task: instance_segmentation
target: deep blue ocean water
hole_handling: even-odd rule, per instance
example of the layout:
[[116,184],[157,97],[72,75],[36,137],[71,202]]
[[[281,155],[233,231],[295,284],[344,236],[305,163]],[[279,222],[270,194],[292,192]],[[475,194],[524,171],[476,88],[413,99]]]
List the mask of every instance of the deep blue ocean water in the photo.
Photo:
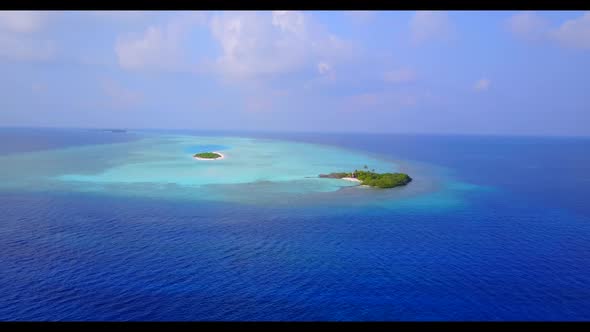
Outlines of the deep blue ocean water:
[[[447,209],[431,209],[427,198],[423,204],[393,209],[357,206],[335,213],[331,207],[252,205],[224,202],[190,202],[165,199],[58,192],[0,191],[0,320],[373,320],[590,320],[590,145],[588,138],[332,134],[247,134],[242,135],[329,144],[432,165],[455,179],[492,190],[468,190],[461,193],[462,205]],[[116,144],[137,139],[137,133],[114,133],[67,129],[0,129],[0,155],[88,144]]]

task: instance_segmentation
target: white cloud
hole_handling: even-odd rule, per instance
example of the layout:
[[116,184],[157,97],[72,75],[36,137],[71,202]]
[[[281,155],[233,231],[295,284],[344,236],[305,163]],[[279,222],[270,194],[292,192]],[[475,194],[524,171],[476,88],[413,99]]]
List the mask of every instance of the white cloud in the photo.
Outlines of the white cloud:
[[44,12],[28,11],[0,11],[0,30],[17,33],[32,33],[41,29],[48,17],[48,13]]
[[585,12],[581,17],[564,22],[561,26],[550,33],[550,37],[555,40],[563,46],[573,48],[586,49],[590,49],[590,12]]
[[410,27],[411,39],[413,43],[418,44],[434,40],[447,40],[453,32],[453,27],[447,13],[439,11],[417,11],[411,19],[410,22]]
[[[346,55],[350,48],[348,44],[325,31],[306,14],[294,11],[277,11],[272,13],[242,12],[224,13],[213,18],[211,22],[211,28],[213,36],[219,43],[222,49],[222,54],[217,60],[218,68],[222,73],[235,78],[257,77],[294,72],[308,66],[317,65],[319,59],[331,65],[337,59]],[[327,68],[324,64],[322,68]]]
[[395,70],[389,71],[384,73],[383,79],[387,82],[392,83],[401,83],[412,82],[416,80],[416,75],[415,71],[409,68],[400,68]]
[[507,26],[514,35],[520,38],[531,40],[536,40],[541,39],[545,37],[548,31],[548,23],[545,19],[533,12],[521,12],[523,13],[516,14],[510,17],[507,21]]
[[561,47],[584,49],[590,49],[590,12],[586,12],[580,17],[568,20],[564,22],[559,26],[554,28],[550,27],[548,21],[534,12],[522,12],[509,18],[507,22],[507,26],[515,36],[528,40],[537,40],[552,41],[558,43]]
[[178,16],[166,24],[150,26],[141,34],[130,34],[119,36],[116,42],[115,49],[118,59],[119,65],[125,69],[134,70],[186,70],[188,66],[186,51],[184,47],[184,42],[192,26],[203,24],[207,19],[199,13],[192,13]]
[[295,11],[272,11],[272,25],[280,27],[281,30],[295,34],[296,36],[303,37],[306,31],[305,18],[303,13]]
[[319,74],[322,75],[332,75],[333,73],[333,69],[331,65],[329,63],[325,62],[319,62],[317,66]]
[[158,69],[166,69],[173,66],[178,63],[181,58],[180,39],[180,32],[177,27],[171,26],[164,27],[156,26],[151,26],[146,30],[142,36],[128,36],[118,38],[115,48],[119,63],[124,69],[144,69],[150,67],[154,67]]
[[49,13],[29,11],[0,11],[0,58],[11,60],[26,61],[42,61],[47,60],[54,56],[56,49],[55,42],[43,38],[38,35],[47,24]]
[[477,91],[484,91],[488,90],[491,84],[491,82],[489,79],[485,78],[481,78],[480,80],[476,81],[474,85],[474,89]]

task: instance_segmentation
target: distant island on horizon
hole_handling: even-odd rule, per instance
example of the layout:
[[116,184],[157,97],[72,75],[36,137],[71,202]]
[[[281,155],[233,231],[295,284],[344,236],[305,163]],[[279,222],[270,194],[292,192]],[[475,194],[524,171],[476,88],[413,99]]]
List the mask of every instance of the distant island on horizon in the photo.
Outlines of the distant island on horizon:
[[125,133],[128,131],[125,129],[98,129],[99,131],[115,133]]

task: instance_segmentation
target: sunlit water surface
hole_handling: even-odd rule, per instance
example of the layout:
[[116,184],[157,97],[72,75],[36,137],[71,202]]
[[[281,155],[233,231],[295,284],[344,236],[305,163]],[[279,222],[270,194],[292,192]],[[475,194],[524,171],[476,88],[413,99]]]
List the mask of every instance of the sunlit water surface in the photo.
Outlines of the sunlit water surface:
[[[586,200],[590,195],[589,139],[335,134],[269,134],[136,131],[121,133],[68,129],[0,129],[0,320],[586,320],[590,319],[590,211]],[[408,186],[386,190],[362,187],[344,180],[316,178],[318,174],[364,167],[381,172],[405,171],[414,179]],[[227,157],[222,160],[199,161],[192,158],[193,153],[218,150]]]

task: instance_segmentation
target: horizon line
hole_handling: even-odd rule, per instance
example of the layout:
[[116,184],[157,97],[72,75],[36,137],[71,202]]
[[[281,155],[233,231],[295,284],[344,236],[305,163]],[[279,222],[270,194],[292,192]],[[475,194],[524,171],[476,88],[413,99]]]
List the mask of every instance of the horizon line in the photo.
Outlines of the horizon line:
[[93,130],[107,130],[122,129],[128,131],[143,131],[191,131],[214,132],[235,132],[258,133],[277,134],[281,133],[286,134],[358,134],[381,135],[408,135],[457,136],[512,137],[536,137],[540,138],[544,137],[561,138],[590,138],[590,134],[586,135],[550,134],[534,134],[494,133],[458,132],[394,132],[372,131],[335,131],[329,130],[321,131],[299,130],[273,130],[251,129],[214,129],[192,128],[166,128],[144,127],[94,127],[64,126],[44,126],[10,125],[0,125],[0,129],[70,129]]

